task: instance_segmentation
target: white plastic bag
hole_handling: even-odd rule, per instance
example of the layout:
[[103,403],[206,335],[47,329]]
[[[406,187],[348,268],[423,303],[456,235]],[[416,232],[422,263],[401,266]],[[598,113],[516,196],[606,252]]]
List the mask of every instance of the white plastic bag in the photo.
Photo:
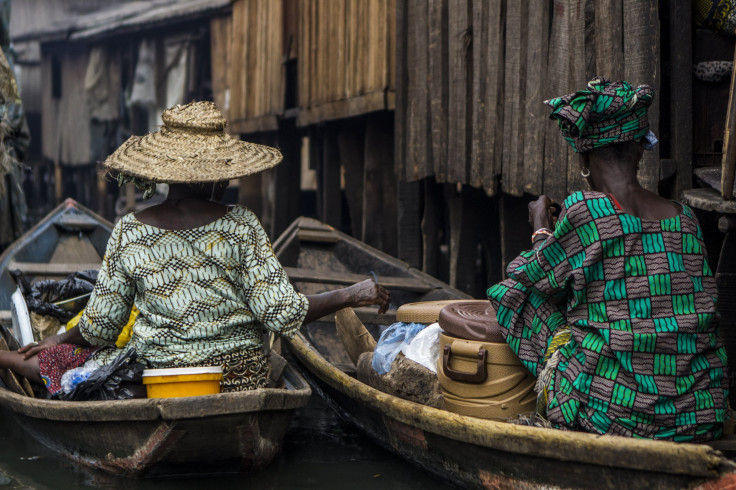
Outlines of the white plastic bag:
[[392,362],[402,349],[402,347],[411,342],[419,332],[426,328],[425,324],[396,322],[381,333],[375,349],[372,361],[372,366],[377,373],[383,375],[390,371]]
[[402,351],[407,358],[425,367],[435,373],[437,372],[437,365],[439,354],[439,336],[442,330],[438,323],[435,323],[430,325],[417,334],[409,344],[402,347]]
[[77,385],[83,381],[87,380],[92,373],[101,366],[93,360],[88,360],[85,364],[67,371],[62,375],[61,381],[61,385],[63,393],[67,394],[74,390]]

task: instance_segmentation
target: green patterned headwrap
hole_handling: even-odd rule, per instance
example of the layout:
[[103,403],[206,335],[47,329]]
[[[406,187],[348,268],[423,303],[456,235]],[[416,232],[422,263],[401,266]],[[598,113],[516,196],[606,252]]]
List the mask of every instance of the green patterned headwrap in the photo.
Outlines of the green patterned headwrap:
[[545,101],[553,110],[549,118],[557,120],[564,137],[576,152],[581,153],[612,144],[630,141],[638,141],[648,135],[649,129],[647,110],[653,99],[653,92],[650,86],[642,85],[634,89],[626,81],[612,82],[606,79],[598,77],[588,82],[587,89]]

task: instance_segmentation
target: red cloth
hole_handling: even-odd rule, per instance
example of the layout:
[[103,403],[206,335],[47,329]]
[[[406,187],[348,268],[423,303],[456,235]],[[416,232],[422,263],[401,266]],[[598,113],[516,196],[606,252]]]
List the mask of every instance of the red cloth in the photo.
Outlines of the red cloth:
[[58,395],[61,390],[61,379],[64,373],[67,371],[83,365],[87,360],[98,348],[94,347],[84,347],[73,344],[62,344],[45,349],[38,354],[41,378],[46,388],[52,396]]

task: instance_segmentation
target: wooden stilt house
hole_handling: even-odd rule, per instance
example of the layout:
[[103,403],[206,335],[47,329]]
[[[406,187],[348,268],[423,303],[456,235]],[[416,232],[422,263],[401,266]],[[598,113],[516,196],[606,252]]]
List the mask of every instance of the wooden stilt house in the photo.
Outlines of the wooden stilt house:
[[283,163],[268,173],[246,179],[241,184],[241,199],[258,212],[272,236],[276,236],[299,214],[313,214],[332,225],[346,229],[362,240],[393,253],[397,252],[396,213],[396,181],[393,171],[393,124],[395,64],[395,0],[235,0],[231,16],[212,20],[213,89],[216,102],[227,111],[231,131],[239,133],[248,139],[278,146],[286,156]]
[[[142,134],[157,129],[163,109],[177,103],[211,99],[209,18],[230,8],[230,0],[149,0],[133,2],[97,2],[98,9],[90,9],[73,16],[83,2],[60,2],[50,11],[60,13],[51,21],[22,30],[12,38],[15,43],[39,46],[40,85],[23,95],[30,99],[30,107],[39,107],[40,122],[31,137],[41,142],[42,156],[31,168],[34,176],[29,197],[42,215],[66,197],[72,197],[111,219],[135,203],[132,194],[127,204],[118,201],[119,193],[116,183],[109,182],[102,173],[99,163],[131,134]],[[32,17],[25,11],[26,20]]]

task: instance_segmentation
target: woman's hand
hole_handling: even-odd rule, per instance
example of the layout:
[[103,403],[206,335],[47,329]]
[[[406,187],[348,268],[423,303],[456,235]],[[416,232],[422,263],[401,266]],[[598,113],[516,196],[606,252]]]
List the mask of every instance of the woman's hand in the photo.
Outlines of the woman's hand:
[[368,279],[352,285],[348,287],[313,295],[307,295],[309,306],[304,322],[306,324],[333,313],[341,309],[348,307],[355,307],[375,305],[379,305],[378,314],[385,313],[388,309],[390,298],[389,292],[384,288],[375,283],[372,279]]
[[55,346],[61,344],[60,337],[59,335],[53,335],[43,339],[40,343],[34,342],[28,344],[18,349],[18,353],[23,354],[24,359],[28,359],[36,355],[47,348]]
[[66,343],[74,344],[87,347],[92,345],[84,339],[78,326],[76,326],[60,334],[51,336],[46,338],[39,343],[31,343],[17,350],[20,354],[24,354],[24,359],[27,359],[50,347]]
[[553,201],[545,195],[542,195],[535,201],[530,202],[528,206],[529,212],[529,222],[532,226],[533,230],[538,230],[542,228],[552,229],[554,219],[553,218]]
[[384,314],[388,309],[390,298],[389,292],[384,288],[380,286],[371,279],[367,279],[348,287],[346,291],[349,295],[350,307],[359,307],[364,306],[379,305],[378,314]]

